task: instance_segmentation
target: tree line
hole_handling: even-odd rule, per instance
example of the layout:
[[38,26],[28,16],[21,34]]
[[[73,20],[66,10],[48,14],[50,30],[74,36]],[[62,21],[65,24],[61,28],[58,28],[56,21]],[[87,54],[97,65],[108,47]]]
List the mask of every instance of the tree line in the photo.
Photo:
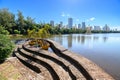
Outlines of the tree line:
[[[63,34],[78,33],[86,33],[87,31],[88,30],[84,30],[72,28],[73,29],[63,28],[59,27],[59,25],[57,25],[54,27],[52,26],[48,23],[44,24],[46,23],[39,22],[41,23],[36,23],[34,18],[29,17],[31,16],[24,17],[24,16],[21,11],[18,10],[17,15],[16,15],[9,11],[9,9],[5,8],[4,9],[0,9],[0,26],[4,28],[6,30],[11,34],[21,34],[28,35],[29,32],[27,31],[34,30],[36,32],[41,31],[38,29],[41,29],[45,27],[46,26],[48,26],[48,29],[47,29],[50,34]],[[90,31],[93,33],[107,33],[104,31]],[[108,32],[112,32],[114,31],[110,31]]]
[[77,33],[84,33],[85,31],[78,29],[74,29],[60,28],[59,25],[54,26],[56,27],[51,26],[48,22],[47,24],[43,23],[36,23],[34,19],[35,18],[28,17],[30,16],[24,17],[21,11],[18,11],[17,15],[16,15],[9,11],[9,9],[3,8],[5,9],[0,9],[0,26],[4,28],[6,30],[11,34],[23,34],[25,35],[29,33],[28,31],[33,30],[37,32],[40,30],[38,29],[45,28],[43,27],[48,26],[49,29],[48,30],[49,33],[52,34],[62,34]]

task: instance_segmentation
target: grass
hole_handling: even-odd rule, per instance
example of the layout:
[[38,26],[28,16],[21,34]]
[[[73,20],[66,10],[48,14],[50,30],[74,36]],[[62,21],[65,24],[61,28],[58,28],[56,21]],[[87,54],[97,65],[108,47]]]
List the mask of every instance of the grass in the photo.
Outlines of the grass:
[[7,78],[0,74],[0,80],[9,80]]
[[21,75],[17,69],[10,63],[4,63],[0,65],[0,70],[1,68],[0,73],[0,80],[10,80],[8,79],[14,80],[18,80],[19,77],[21,77]]

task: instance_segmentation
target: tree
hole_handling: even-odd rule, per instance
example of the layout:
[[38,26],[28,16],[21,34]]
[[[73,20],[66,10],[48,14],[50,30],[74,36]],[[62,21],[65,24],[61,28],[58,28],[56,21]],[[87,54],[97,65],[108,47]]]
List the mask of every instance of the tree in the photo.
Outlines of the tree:
[[29,28],[30,30],[34,29],[35,23],[33,18],[32,20],[32,18],[28,16],[25,21],[25,30],[27,31]]
[[15,35],[16,34],[20,34],[20,31],[16,30],[14,30]]
[[9,12],[9,10],[5,8],[4,9],[0,9],[0,25],[1,25],[7,30],[11,33],[12,33],[12,26],[13,28],[16,24],[15,23],[15,15],[13,13]]
[[24,33],[23,30],[25,26],[25,22],[24,17],[22,14],[22,12],[18,11],[17,17],[18,16],[17,22],[18,30],[23,34]]
[[10,54],[12,52],[13,48],[14,47],[12,42],[11,41],[8,36],[1,34],[0,35],[0,61],[2,61],[6,59]]
[[0,26],[0,34],[3,34],[8,35],[10,33],[8,31],[3,28],[5,27]]

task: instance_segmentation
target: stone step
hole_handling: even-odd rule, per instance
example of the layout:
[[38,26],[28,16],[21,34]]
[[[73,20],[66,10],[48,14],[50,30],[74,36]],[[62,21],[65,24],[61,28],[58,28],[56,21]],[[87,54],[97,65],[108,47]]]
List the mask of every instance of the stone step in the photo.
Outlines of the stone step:
[[80,72],[81,70],[81,73],[87,78],[85,79],[92,80],[100,80],[98,79],[105,80],[115,80],[112,78],[113,77],[108,74],[98,66],[94,63],[91,61],[80,55],[77,55],[77,54],[70,51],[66,49],[62,46],[54,41],[48,39],[45,41],[49,42],[50,46],[55,53],[59,56],[61,56],[72,63],[75,67],[76,65],[76,69],[77,67]]
[[69,76],[68,72],[67,72],[59,65],[49,59],[44,58],[39,56],[26,51],[22,49],[20,51],[25,54],[40,60],[42,60],[49,64],[50,66],[51,64],[51,67],[55,70],[58,75],[60,79],[61,80],[71,80],[70,76]]
[[[72,57],[74,53],[72,55],[68,55],[69,53],[67,49],[66,49],[62,46],[55,42],[51,40],[47,40],[50,44],[51,49],[55,52],[56,55],[60,56],[71,63],[73,65],[80,71],[85,78],[89,80],[93,80],[93,78],[87,70],[80,64],[78,60],[77,60]],[[65,54],[65,52],[68,52],[68,54]]]
[[[66,67],[69,68],[70,71],[68,72],[70,72],[77,78],[72,78],[75,79],[79,79],[86,80],[79,70],[75,69],[77,68],[75,67],[69,62],[61,57],[58,56],[52,52],[47,51],[45,50],[41,50],[37,48],[32,49],[34,48],[26,48],[30,50],[31,50],[35,52],[36,51],[40,53],[38,55],[42,54],[48,56],[52,57],[53,59],[54,57],[54,61],[56,59],[63,63]],[[29,47],[28,45],[27,47]],[[69,67],[70,65],[70,69]],[[51,60],[52,60],[52,59],[51,58]],[[76,72],[77,72],[77,73],[76,74]],[[68,69],[67,69],[67,70],[68,70]]]
[[[43,76],[44,80],[45,78],[49,80],[53,80],[52,76],[51,75],[48,71],[47,69],[42,66],[38,64],[33,61],[31,61],[31,60],[24,57],[18,53],[15,53],[16,56],[19,60],[20,58],[20,62],[21,60],[26,62],[28,64],[34,68],[38,67],[37,68],[41,69],[40,70],[40,73],[37,74]],[[35,65],[36,67],[34,67]]]

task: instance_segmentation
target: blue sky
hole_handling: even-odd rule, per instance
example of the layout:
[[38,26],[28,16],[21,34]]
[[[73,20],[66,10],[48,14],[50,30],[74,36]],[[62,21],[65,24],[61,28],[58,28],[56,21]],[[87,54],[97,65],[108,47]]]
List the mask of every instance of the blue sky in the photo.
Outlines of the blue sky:
[[23,14],[25,16],[29,16],[36,19],[35,20],[35,21],[40,22],[40,21],[48,23],[50,20],[54,20],[55,22],[56,23],[60,23],[58,22],[63,21],[64,24],[67,24],[67,21],[69,17],[72,17],[74,21],[74,24],[77,24],[82,22],[85,21],[87,25],[91,25],[91,26],[95,25],[104,26],[106,24],[107,24],[111,27],[120,27],[120,0],[0,0],[0,9],[4,8],[8,8],[9,10],[15,14],[17,14],[17,10],[20,10]]

